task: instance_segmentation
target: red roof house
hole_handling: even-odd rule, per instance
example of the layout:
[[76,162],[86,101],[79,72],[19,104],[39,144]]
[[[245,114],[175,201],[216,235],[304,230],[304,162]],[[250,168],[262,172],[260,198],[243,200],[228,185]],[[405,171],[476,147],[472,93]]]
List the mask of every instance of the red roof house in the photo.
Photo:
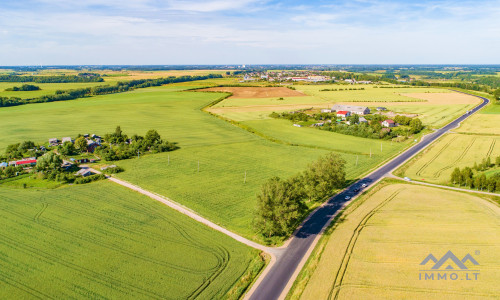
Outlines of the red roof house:
[[337,111],[336,114],[338,117],[346,118],[350,116],[352,114],[348,111]]

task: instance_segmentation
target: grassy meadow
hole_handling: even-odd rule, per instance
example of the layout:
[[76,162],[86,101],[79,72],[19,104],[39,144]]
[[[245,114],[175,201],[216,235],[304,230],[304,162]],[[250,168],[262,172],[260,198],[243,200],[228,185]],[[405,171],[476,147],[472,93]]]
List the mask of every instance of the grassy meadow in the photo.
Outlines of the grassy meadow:
[[403,174],[411,179],[442,184],[449,184],[451,173],[455,167],[473,167],[474,163],[480,164],[483,159],[489,156],[493,162],[496,157],[500,155],[500,136],[453,134],[448,134],[440,139],[431,146],[418,155],[400,169]]
[[74,299],[166,299],[193,298],[208,299],[235,298],[248,283],[239,279],[263,266],[258,252],[200,224],[154,200],[107,181],[90,184],[43,190],[0,188],[0,225],[2,229],[0,236],[0,298],[7,299],[57,298]]
[[[397,183],[393,184],[381,183],[348,207],[341,217],[326,233],[315,249],[311,257],[296,281],[288,299],[439,299],[447,298],[460,299],[494,299],[500,294],[500,287],[497,283],[500,279],[500,243],[498,239],[500,232],[500,208],[487,200],[469,194],[421,186]],[[424,268],[420,263],[431,253],[438,259],[451,250],[460,260],[469,252],[480,264],[476,267],[469,262],[465,263],[471,270],[479,269],[480,273],[477,280],[467,280],[463,272],[459,272],[459,280],[420,280],[419,276],[421,268],[430,269],[432,262]],[[470,273],[468,278],[475,278]]]

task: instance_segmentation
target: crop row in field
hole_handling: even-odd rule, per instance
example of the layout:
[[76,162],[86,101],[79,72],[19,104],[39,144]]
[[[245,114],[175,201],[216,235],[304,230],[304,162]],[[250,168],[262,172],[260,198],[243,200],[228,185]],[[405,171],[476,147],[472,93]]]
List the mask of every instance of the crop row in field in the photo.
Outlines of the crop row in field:
[[496,136],[468,135],[460,134],[449,134],[442,138],[432,146],[408,163],[405,167],[404,175],[416,180],[422,180],[436,183],[447,184],[449,183],[451,173],[455,167],[472,167],[475,163],[479,163],[487,157],[493,159],[500,155],[500,137]]
[[2,229],[0,236],[0,298],[113,298],[117,299],[214,298],[223,298],[250,266],[260,260],[257,252],[174,211],[151,199],[108,182],[46,190],[0,188],[1,207],[0,212],[0,225]]
[[[500,244],[496,237],[500,234],[500,223],[498,217],[500,210],[497,206],[481,198],[462,193],[406,184],[390,184],[383,183],[350,205],[339,220],[329,229],[314,251],[313,255],[299,276],[292,292],[288,295],[288,299],[349,299],[404,298],[441,299],[445,297],[467,299],[493,298],[500,293],[500,289],[496,283],[500,278],[499,272]],[[450,250],[461,259],[469,253],[478,261],[479,267],[466,262],[467,267],[480,273],[477,280],[472,280],[475,275],[456,271],[459,280],[425,280],[418,277],[421,269],[431,269],[432,261],[424,267],[419,264],[431,253],[438,259]],[[456,270],[457,266],[450,262]]]

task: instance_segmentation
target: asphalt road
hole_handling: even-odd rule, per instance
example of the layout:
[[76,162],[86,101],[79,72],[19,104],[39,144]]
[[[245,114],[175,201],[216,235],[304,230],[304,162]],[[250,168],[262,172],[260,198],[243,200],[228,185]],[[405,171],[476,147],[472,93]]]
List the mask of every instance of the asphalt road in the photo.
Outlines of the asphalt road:
[[360,188],[362,184],[366,184],[368,189],[369,185],[375,182],[393,170],[448,131],[456,127],[465,119],[489,103],[487,98],[476,96],[482,99],[483,103],[442,128],[427,136],[421,141],[359,181],[350,186],[344,191],[329,199],[328,203],[316,211],[303,225],[295,235],[285,251],[278,257],[276,262],[253,293],[250,299],[267,300],[278,299],[302,259],[310,247],[315,238],[321,231],[324,226],[339,209],[345,203],[345,195],[354,196],[362,192],[362,189],[356,193],[354,189]]

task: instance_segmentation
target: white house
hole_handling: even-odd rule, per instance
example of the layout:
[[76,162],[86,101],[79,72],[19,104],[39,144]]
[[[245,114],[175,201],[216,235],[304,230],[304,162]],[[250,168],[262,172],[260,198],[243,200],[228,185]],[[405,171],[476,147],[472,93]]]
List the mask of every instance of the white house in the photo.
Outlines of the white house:
[[383,127],[388,127],[386,128],[392,127],[396,127],[396,123],[392,120],[390,119],[386,119],[388,120],[385,120],[381,123]]

